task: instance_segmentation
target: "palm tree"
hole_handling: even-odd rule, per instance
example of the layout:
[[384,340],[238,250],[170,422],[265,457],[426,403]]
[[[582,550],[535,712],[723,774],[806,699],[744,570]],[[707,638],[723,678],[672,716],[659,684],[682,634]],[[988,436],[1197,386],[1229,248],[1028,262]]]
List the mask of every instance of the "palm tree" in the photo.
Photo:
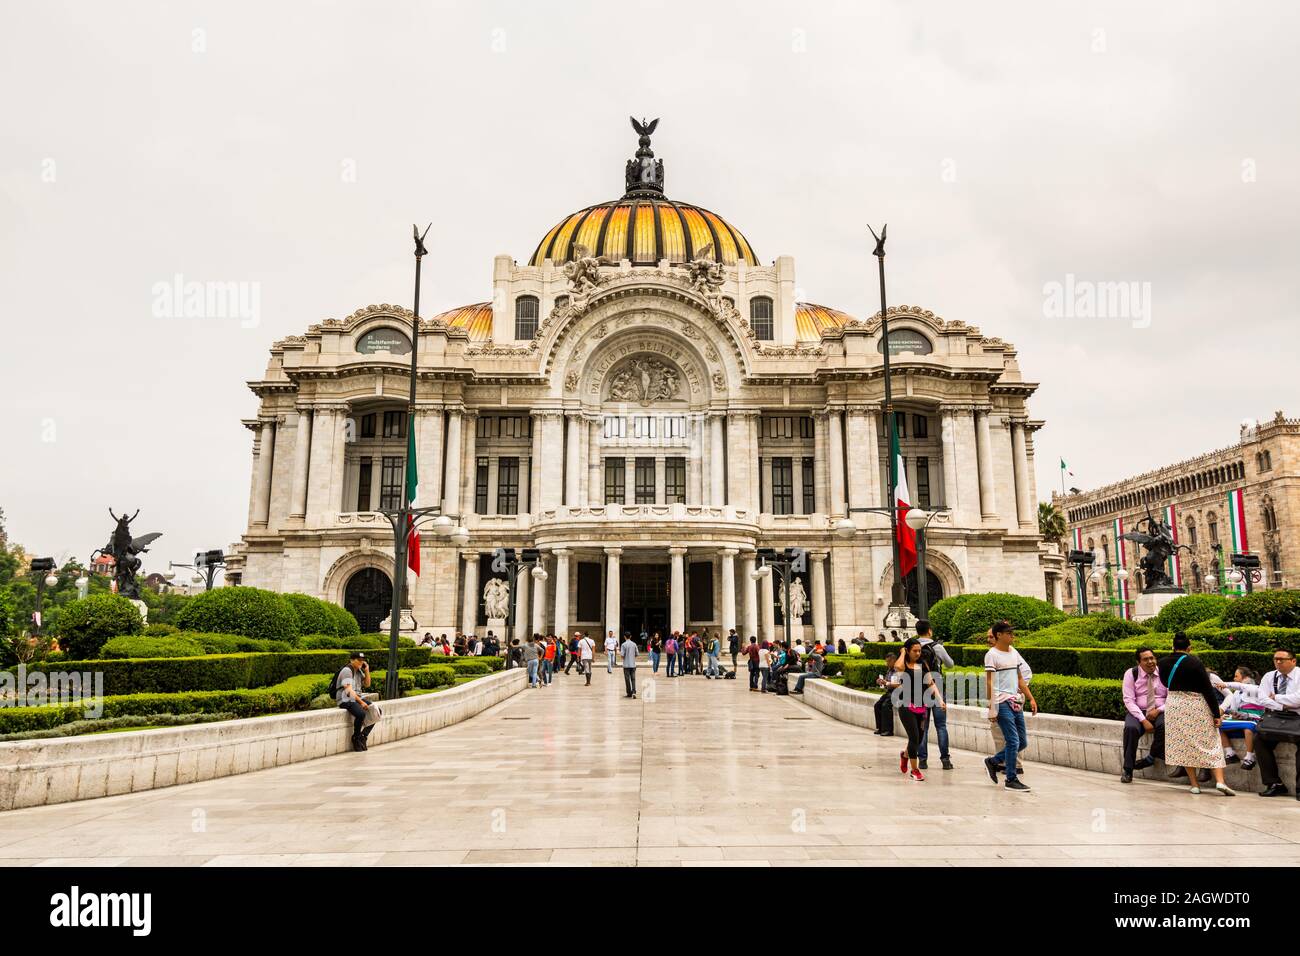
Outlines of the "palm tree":
[[1048,542],[1058,543],[1066,536],[1066,524],[1065,517],[1055,505],[1049,502],[1040,502],[1038,508],[1038,522],[1040,535]]

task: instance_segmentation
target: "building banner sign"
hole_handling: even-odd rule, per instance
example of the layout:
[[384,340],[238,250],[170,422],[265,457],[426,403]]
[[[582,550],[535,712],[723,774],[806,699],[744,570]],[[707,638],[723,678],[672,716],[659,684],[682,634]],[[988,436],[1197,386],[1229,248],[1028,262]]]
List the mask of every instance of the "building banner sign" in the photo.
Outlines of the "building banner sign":
[[[1122,518],[1115,518],[1114,523],[1114,562],[1116,566],[1116,571],[1126,567],[1126,543],[1122,536],[1124,531]],[[1114,580],[1115,592],[1118,602],[1116,606],[1118,616],[1126,620],[1130,618],[1129,597],[1129,585],[1127,579],[1120,579],[1116,573]]]
[[[1248,543],[1246,530],[1243,489],[1239,488],[1228,492],[1228,513],[1231,532],[1232,553],[1244,553],[1248,551]],[[1238,585],[1233,589],[1239,594],[1244,593],[1244,585]],[[1221,572],[1225,571],[1232,565],[1228,560]]]
[[[1166,562],[1166,572],[1176,586],[1182,587],[1181,562],[1179,551],[1176,547]],[[1176,517],[1176,509],[1174,505],[1167,505],[1164,510],[1164,521],[1169,526],[1175,547],[1179,544],[1180,540]]]

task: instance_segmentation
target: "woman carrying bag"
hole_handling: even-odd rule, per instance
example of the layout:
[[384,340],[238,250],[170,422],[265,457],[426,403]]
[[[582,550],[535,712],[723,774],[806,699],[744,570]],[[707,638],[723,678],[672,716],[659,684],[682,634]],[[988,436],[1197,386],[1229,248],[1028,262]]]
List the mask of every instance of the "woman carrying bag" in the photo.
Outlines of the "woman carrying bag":
[[922,646],[917,638],[911,638],[904,644],[891,676],[890,691],[898,702],[898,715],[907,735],[907,749],[900,752],[900,772],[911,776],[914,781],[923,782],[925,778],[918,765],[921,736],[927,726],[928,709],[936,706],[946,711],[946,704],[941,695],[933,673],[922,660]]
[[1224,796],[1236,796],[1224,781],[1225,756],[1219,737],[1221,716],[1218,696],[1203,665],[1190,651],[1191,641],[1180,631],[1173,639],[1173,654],[1161,659],[1158,666],[1161,680],[1168,689],[1165,712],[1165,761],[1168,766],[1185,768],[1191,794],[1199,794],[1198,771],[1207,768],[1213,772],[1216,790]]

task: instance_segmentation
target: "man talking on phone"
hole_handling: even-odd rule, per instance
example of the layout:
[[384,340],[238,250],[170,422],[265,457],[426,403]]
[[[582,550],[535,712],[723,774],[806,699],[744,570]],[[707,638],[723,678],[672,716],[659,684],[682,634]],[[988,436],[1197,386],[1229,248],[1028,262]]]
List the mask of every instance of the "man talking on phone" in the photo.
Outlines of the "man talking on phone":
[[371,705],[357,692],[357,684],[360,680],[363,691],[370,686],[370,675],[365,656],[361,651],[351,653],[349,664],[340,671],[335,681],[338,706],[348,711],[354,717],[354,731],[352,737],[353,750],[358,751],[368,750],[366,741],[375,724],[363,727],[367,711]]

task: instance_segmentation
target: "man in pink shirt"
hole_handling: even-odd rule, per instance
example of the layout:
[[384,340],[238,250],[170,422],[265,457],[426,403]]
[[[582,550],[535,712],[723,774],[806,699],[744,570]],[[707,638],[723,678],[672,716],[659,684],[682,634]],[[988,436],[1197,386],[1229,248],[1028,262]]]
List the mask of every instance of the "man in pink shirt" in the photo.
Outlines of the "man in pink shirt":
[[[1136,651],[1137,665],[1126,672],[1123,681],[1122,695],[1126,711],[1123,734],[1123,770],[1120,782],[1131,783],[1134,769],[1145,769],[1153,765],[1156,758],[1164,758],[1164,713],[1167,689],[1160,679],[1156,655],[1151,648],[1143,647]],[[1149,754],[1138,763],[1136,756],[1140,738],[1147,733],[1153,733]]]

